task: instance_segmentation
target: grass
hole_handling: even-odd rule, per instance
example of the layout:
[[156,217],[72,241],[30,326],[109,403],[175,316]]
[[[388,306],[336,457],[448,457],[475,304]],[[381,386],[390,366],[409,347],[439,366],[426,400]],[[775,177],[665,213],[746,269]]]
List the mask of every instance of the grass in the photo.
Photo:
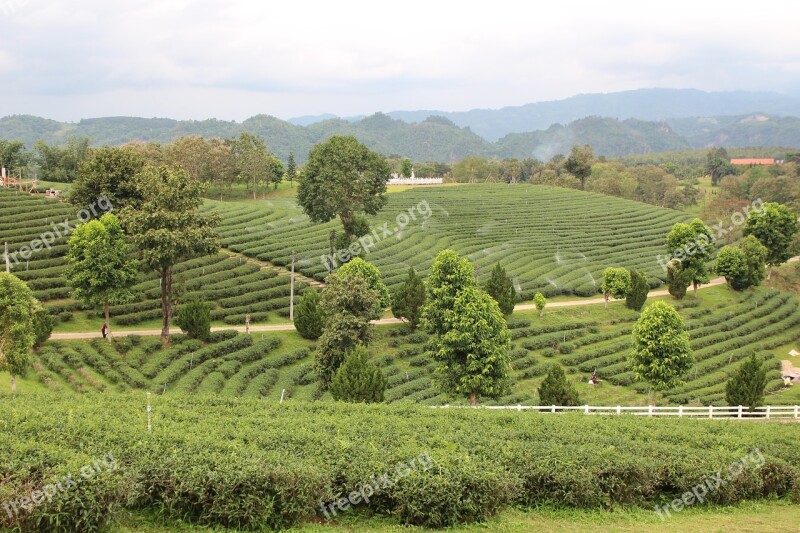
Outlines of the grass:
[[[762,503],[746,503],[729,507],[698,505],[673,515],[669,520],[662,521],[652,509],[618,509],[612,512],[602,511],[562,509],[546,507],[533,510],[508,510],[483,523],[452,527],[446,530],[455,533],[498,531],[509,533],[524,533],[539,531],[571,533],[575,531],[604,533],[609,532],[632,533],[641,531],[656,532],[691,531],[701,533],[740,531],[755,533],[768,533],[795,532],[800,521],[800,506],[781,501]],[[305,533],[399,533],[432,531],[424,528],[401,525],[391,519],[366,516],[362,514],[352,513],[333,523],[310,523],[286,531]],[[229,529],[204,527],[177,521],[163,521],[144,513],[129,513],[109,529],[110,533],[173,533],[200,531],[211,532],[229,532]]]

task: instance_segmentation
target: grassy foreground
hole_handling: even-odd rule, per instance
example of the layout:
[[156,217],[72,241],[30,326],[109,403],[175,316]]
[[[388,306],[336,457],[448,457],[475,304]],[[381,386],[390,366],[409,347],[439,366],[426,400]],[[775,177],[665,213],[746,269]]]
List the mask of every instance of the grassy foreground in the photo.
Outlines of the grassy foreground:
[[[392,518],[398,524],[438,528],[490,520],[533,521],[537,515],[504,514],[513,509],[561,508],[590,513],[632,511],[635,519],[659,523],[653,509],[700,490],[703,500],[690,505],[686,517],[705,505],[734,505],[755,501],[800,502],[800,469],[797,465],[796,424],[723,421],[646,419],[632,416],[595,417],[458,409],[445,410],[406,404],[368,406],[331,403],[288,402],[282,405],[261,400],[181,395],[153,397],[152,432],[148,432],[144,394],[92,394],[73,396],[29,394],[0,398],[0,504],[20,507],[19,513],[0,513],[0,529],[86,531],[119,520],[184,521],[193,525],[247,529],[283,529],[343,520],[345,525],[361,516]],[[89,466],[89,476],[70,489],[53,490],[56,480],[81,477]],[[39,504],[23,510],[24,499],[39,493]],[[675,520],[685,520],[683,513],[675,512]],[[40,498],[50,487],[51,499]]]

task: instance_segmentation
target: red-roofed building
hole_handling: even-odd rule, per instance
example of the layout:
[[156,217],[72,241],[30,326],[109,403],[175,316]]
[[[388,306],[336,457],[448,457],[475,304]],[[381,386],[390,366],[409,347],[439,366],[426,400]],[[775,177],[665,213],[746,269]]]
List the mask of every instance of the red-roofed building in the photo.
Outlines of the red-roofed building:
[[776,164],[776,160],[771,158],[743,158],[739,159],[731,159],[730,161],[732,165],[743,166],[747,166],[772,165]]

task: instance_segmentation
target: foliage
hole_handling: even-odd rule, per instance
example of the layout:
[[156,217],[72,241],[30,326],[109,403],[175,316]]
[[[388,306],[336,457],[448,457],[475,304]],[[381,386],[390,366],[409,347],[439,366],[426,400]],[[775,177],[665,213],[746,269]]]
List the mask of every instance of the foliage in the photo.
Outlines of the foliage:
[[751,212],[744,229],[744,236],[753,235],[766,247],[768,254],[765,262],[771,266],[780,265],[792,256],[791,244],[795,234],[798,230],[798,216],[789,207],[779,204],[766,202],[760,210]]
[[385,204],[386,183],[390,176],[389,166],[385,159],[362,144],[355,137],[334,135],[325,142],[317,145],[311,150],[298,191],[298,202],[313,223],[327,222],[336,217],[340,219],[346,233],[352,237],[351,223],[354,217],[361,213],[376,214]]
[[32,325],[34,336],[34,342],[33,347],[39,347],[49,339],[53,329],[55,322],[49,311],[40,305],[37,305],[33,315],[33,320]]
[[594,155],[591,146],[587,144],[582,146],[577,145],[573,145],[569,156],[566,161],[565,166],[566,171],[578,178],[580,181],[580,186],[581,190],[585,189],[586,180],[591,174],[591,168]]
[[540,292],[536,292],[533,298],[533,301],[536,307],[539,312],[539,317],[543,316],[544,311],[547,301],[544,295]]
[[423,327],[433,335],[444,335],[448,330],[449,318],[459,293],[463,290],[477,287],[473,265],[450,249],[441,251],[437,256],[431,268],[427,283],[427,303],[423,310],[422,319]]
[[729,286],[735,290],[742,290],[749,287],[748,278],[748,269],[747,260],[744,252],[739,247],[729,246],[725,246],[719,251],[714,268],[714,271],[725,278]]
[[510,316],[513,312],[516,300],[516,292],[511,278],[507,275],[505,270],[498,262],[492,271],[489,278],[482,289],[497,301],[500,309],[504,316]]
[[630,272],[631,283],[629,292],[626,296],[626,307],[633,310],[640,311],[646,302],[648,293],[650,288],[645,275],[641,272],[632,268],[629,272]]
[[297,178],[297,168],[294,153],[290,151],[288,157],[286,171],[286,177],[292,185]]
[[578,393],[573,384],[570,384],[562,367],[558,364],[551,364],[545,377],[538,389],[539,401],[539,405],[576,406],[581,404],[581,400]]
[[318,291],[314,290],[307,290],[302,295],[295,309],[294,318],[294,325],[298,333],[304,338],[313,340],[317,339],[322,335],[323,325],[323,319],[322,312],[319,305],[320,299],[320,295]]
[[729,156],[725,148],[720,147],[709,149],[706,162],[705,169],[706,174],[711,175],[712,185],[718,185],[724,176],[737,174],[737,170],[735,166],[731,164]]
[[670,295],[679,300],[683,299],[689,286],[695,276],[694,271],[690,268],[686,268],[684,264],[681,260],[676,258],[669,261],[666,266],[667,270],[667,275],[666,282]]
[[30,363],[30,351],[34,344],[36,339],[34,328],[34,318],[38,303],[34,298],[32,292],[25,283],[12,274],[0,271],[0,371],[8,371],[11,375],[11,391],[15,391],[15,376],[20,375],[24,376]]
[[413,171],[413,167],[410,158],[404,158],[401,163],[400,174],[405,178],[410,178]]
[[315,357],[315,369],[321,381],[322,388],[326,389],[336,372],[344,361],[345,355],[360,345],[367,346],[371,340],[373,328],[371,321],[380,318],[383,309],[378,294],[369,285],[365,278],[359,275],[345,275],[337,273],[328,277],[327,285],[322,294],[320,305],[323,316],[323,332],[319,339]]
[[605,299],[606,307],[610,297],[617,299],[625,298],[630,292],[632,280],[630,271],[624,268],[608,267],[603,272],[603,277],[601,286]]
[[391,297],[388,289],[381,279],[381,274],[377,267],[370,263],[358,257],[357,257],[339,268],[337,272],[342,277],[349,277],[358,276],[365,280],[370,289],[374,291],[378,294],[380,306],[385,309],[391,305]]
[[638,378],[648,382],[655,391],[667,390],[682,384],[682,379],[692,367],[693,357],[684,321],[672,305],[662,301],[658,301],[648,306],[642,312],[633,329],[633,348],[629,358],[629,365]]
[[78,137],[70,136],[64,146],[50,145],[41,140],[37,140],[33,147],[34,149],[33,162],[38,168],[38,178],[42,180],[69,183],[75,181],[80,165],[88,158],[90,141],[89,137]]
[[79,164],[77,177],[69,190],[69,202],[75,206],[81,208],[96,204],[101,198],[105,198],[116,210],[120,210],[132,202],[139,202],[142,198],[142,190],[136,186],[134,177],[143,170],[145,163],[144,157],[132,149],[121,147],[106,147],[91,149],[88,158]]
[[257,199],[258,182],[272,183],[273,179],[273,159],[263,139],[255,135],[243,132],[232,143],[232,149],[236,159],[236,171],[240,179],[252,185],[253,199]]
[[463,289],[457,293],[451,312],[446,314],[443,321],[444,333],[438,335],[432,343],[431,355],[440,365],[435,369],[434,380],[444,392],[469,396],[471,405],[476,405],[478,396],[499,397],[507,393],[510,387],[510,361],[508,352],[510,341],[507,325],[495,300],[477,287],[471,286]]
[[752,235],[748,235],[739,243],[739,247],[744,254],[747,268],[747,286],[752,287],[760,286],[766,277],[765,266],[768,254],[767,248],[760,243],[756,237]]
[[415,330],[419,324],[427,298],[425,285],[421,278],[417,275],[413,267],[410,266],[405,280],[398,288],[393,295],[392,300],[392,313],[396,318],[407,319],[410,329]]
[[666,237],[666,248],[670,257],[681,260],[682,272],[692,272],[692,282],[696,294],[698,285],[707,283],[710,278],[706,265],[709,261],[713,250],[713,235],[711,230],[700,218],[695,218],[689,224],[683,223],[676,223]]
[[344,362],[338,370],[330,385],[330,392],[335,400],[353,403],[379,403],[384,401],[384,396],[387,385],[386,379],[382,371],[372,362],[368,360],[369,354],[363,347],[357,347],[354,351],[346,355]]
[[725,397],[728,405],[737,406],[739,405],[746,406],[752,411],[763,404],[765,396],[765,390],[767,383],[767,370],[763,363],[757,359],[754,353],[740,365],[738,370],[734,376],[727,382],[725,390]]
[[203,188],[201,183],[191,179],[185,171],[169,169],[165,167],[148,167],[135,177],[134,185],[142,200],[123,209],[121,217],[145,265],[157,272],[161,278],[162,324],[162,342],[168,342],[172,312],[173,269],[179,261],[216,252],[220,244],[215,229],[220,220],[218,216],[197,213],[202,202],[201,195]]
[[106,213],[100,218],[78,226],[72,234],[68,242],[69,248],[67,255],[68,266],[65,275],[72,290],[72,296],[88,305],[103,305],[105,322],[109,324],[109,305],[126,303],[135,298],[131,288],[136,279],[138,268],[138,262],[130,257],[130,253],[121,224],[114,214]]
[[189,337],[204,340],[208,340],[211,333],[211,308],[206,302],[199,300],[190,300],[180,305],[175,316],[175,324],[180,328],[187,333]]

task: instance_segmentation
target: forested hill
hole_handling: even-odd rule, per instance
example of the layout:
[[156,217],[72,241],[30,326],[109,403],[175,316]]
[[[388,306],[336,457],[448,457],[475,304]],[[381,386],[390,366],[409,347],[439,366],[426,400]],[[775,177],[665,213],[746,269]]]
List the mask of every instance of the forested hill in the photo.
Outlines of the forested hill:
[[284,161],[293,150],[299,162],[303,162],[312,146],[334,134],[352,134],[372,149],[384,154],[408,157],[416,161],[432,161],[451,162],[474,156],[524,159],[530,157],[546,160],[558,153],[568,153],[573,144],[590,144],[597,155],[616,156],[719,146],[731,147],[764,146],[800,147],[800,118],[751,113],[746,115],[675,119],[656,122],[633,119],[619,120],[611,118],[589,117],[573,121],[566,125],[554,124],[545,130],[509,134],[492,144],[466,127],[460,128],[447,118],[432,116],[418,122],[409,123],[378,113],[356,121],[330,119],[304,126],[297,125],[266,115],[257,115],[240,123],[218,120],[186,121],[158,118],[108,117],[82,120],[77,123],[67,123],[26,115],[9,116],[0,119],[0,139],[23,141],[30,146],[39,139],[53,145],[64,143],[70,136],[89,137],[94,145],[117,145],[136,140],[166,142],[185,135],[230,138],[246,131],[264,137],[270,150]]

